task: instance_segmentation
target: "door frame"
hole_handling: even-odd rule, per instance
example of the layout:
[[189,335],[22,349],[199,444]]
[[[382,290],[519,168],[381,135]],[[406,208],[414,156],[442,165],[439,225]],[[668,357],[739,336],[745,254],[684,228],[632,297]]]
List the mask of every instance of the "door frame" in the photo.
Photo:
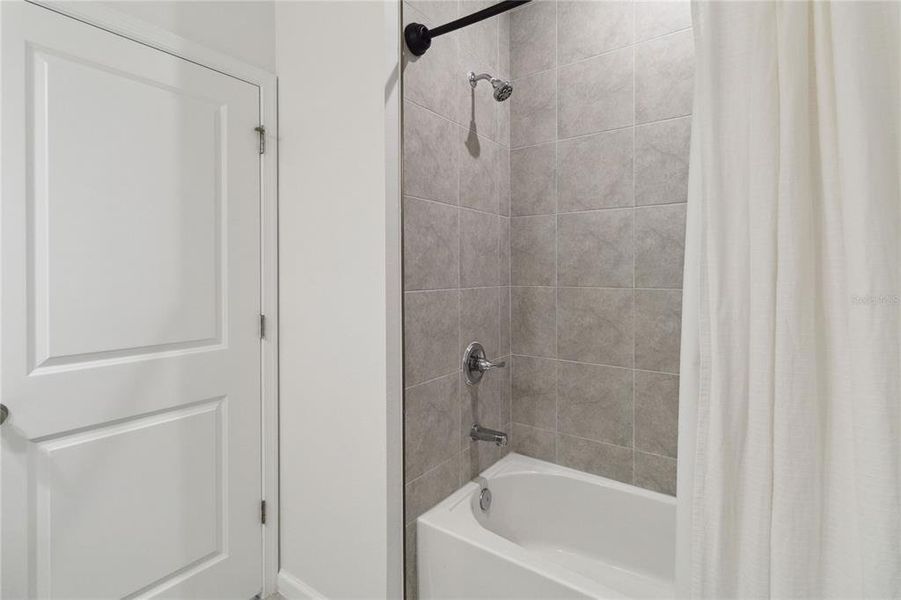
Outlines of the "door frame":
[[265,320],[265,335],[261,341],[261,430],[262,480],[261,499],[266,502],[266,523],[262,527],[262,598],[277,592],[277,577],[279,566],[279,549],[278,436],[279,432],[278,409],[278,231],[277,178],[278,153],[277,120],[277,75],[211,49],[161,28],[111,8],[93,3],[69,2],[58,3],[51,0],[23,0],[33,4],[243,81],[260,88],[260,123],[265,129],[265,152],[260,156],[261,278],[260,301]]

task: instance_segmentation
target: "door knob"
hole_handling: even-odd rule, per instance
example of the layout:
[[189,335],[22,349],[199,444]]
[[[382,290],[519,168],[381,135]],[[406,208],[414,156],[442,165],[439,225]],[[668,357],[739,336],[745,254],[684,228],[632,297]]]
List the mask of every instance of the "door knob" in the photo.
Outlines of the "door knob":
[[1,425],[6,421],[9,414],[9,410],[8,409],[5,405],[1,404],[0,405],[0,425]]
[[492,369],[505,367],[505,361],[493,362],[487,359],[483,346],[478,342],[472,342],[467,348],[464,354],[463,361],[463,369],[467,385],[475,385],[479,383],[484,373]]

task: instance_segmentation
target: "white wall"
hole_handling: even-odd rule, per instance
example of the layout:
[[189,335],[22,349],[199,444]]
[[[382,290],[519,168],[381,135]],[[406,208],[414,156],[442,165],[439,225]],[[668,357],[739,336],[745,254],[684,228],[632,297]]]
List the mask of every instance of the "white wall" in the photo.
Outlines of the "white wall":
[[93,5],[116,10],[209,48],[271,72],[275,72],[275,2],[271,0],[239,1],[155,0],[150,1],[112,0],[92,0],[80,3],[84,8]]
[[276,4],[277,70],[279,75],[280,229],[280,277],[281,555],[280,592],[289,597],[320,595],[330,598],[376,598],[400,596],[401,551],[400,304],[399,190],[396,176],[386,177],[386,164],[396,164],[400,134],[395,127],[386,127],[386,111],[396,110],[399,12],[397,3],[352,1],[348,2],[280,2]]

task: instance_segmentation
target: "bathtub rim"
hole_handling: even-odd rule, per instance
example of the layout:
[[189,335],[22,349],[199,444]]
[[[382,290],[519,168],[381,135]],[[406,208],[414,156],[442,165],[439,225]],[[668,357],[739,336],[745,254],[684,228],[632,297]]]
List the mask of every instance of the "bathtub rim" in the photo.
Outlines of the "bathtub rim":
[[[513,452],[510,452],[487,469],[472,478],[450,495],[417,518],[421,519],[433,511],[444,510],[453,510],[463,498],[467,498],[473,489],[481,489],[483,480],[489,480],[506,475],[540,474],[547,475],[561,475],[596,485],[601,484],[607,487],[660,502],[675,507],[678,500],[672,496],[598,475],[578,470]],[[472,485],[478,486],[472,489]]]

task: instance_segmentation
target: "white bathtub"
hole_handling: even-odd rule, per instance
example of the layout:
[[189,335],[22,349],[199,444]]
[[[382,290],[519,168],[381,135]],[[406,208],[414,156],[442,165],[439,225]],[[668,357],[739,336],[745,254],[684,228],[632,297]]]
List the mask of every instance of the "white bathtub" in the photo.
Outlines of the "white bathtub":
[[[484,480],[471,482],[417,519],[417,554],[420,599],[443,598],[467,599],[482,598],[670,598],[674,597],[675,498],[512,453],[481,474]],[[493,498],[487,514],[479,508],[480,482],[490,488]]]

